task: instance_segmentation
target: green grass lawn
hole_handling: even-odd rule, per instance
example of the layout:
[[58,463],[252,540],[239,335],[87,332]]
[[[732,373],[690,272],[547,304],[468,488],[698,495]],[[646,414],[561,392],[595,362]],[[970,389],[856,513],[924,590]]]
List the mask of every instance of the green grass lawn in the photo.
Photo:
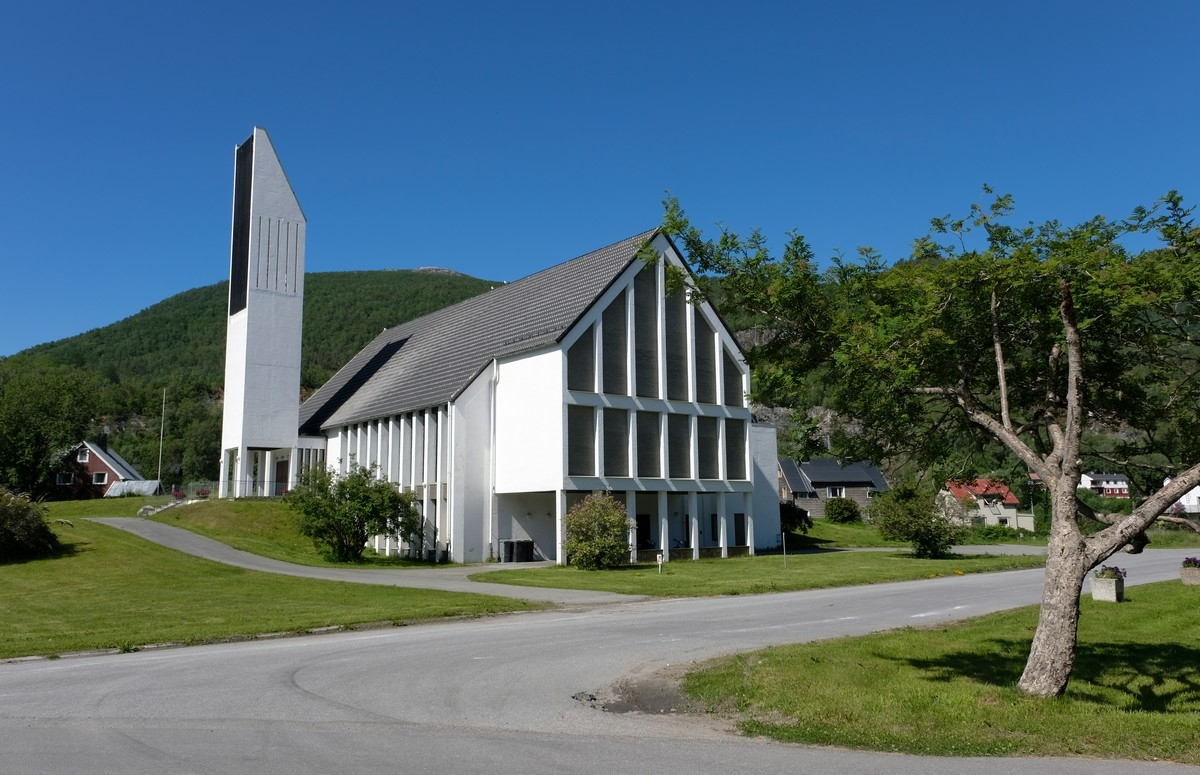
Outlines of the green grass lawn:
[[708,711],[732,717],[743,732],[790,742],[945,756],[1062,756],[1174,761],[1200,765],[1200,639],[1195,611],[1200,610],[1200,589],[1174,581],[1134,587],[1119,606],[1084,598],[1076,666],[1066,696],[1053,700],[1027,698],[1016,691],[1038,615],[1034,606],[937,628],[901,630],[861,637],[775,648],[719,659],[684,680],[684,689]]
[[830,551],[784,556],[779,555],[669,562],[663,565],[661,574],[655,564],[640,564],[607,571],[583,571],[571,566],[487,571],[471,575],[472,580],[540,587],[595,590],[642,595],[686,597],[766,593],[907,580],[973,573],[1041,567],[1045,559],[1037,556],[961,556],[943,560],[917,560],[906,553]]
[[232,637],[277,632],[298,632],[320,627],[380,622],[403,623],[457,616],[475,616],[540,608],[535,604],[487,596],[313,580],[250,571],[218,564],[165,549],[120,530],[74,518],[72,526],[56,523],[52,515],[51,524],[68,550],[56,558],[0,566],[0,608],[4,613],[0,636],[0,658],[30,655],[50,655],[97,648],[133,649],[142,645],[166,642],[198,643]]
[[56,519],[71,519],[91,517],[135,517],[143,506],[161,506],[172,501],[171,496],[155,496],[153,497],[134,497],[112,498],[66,501],[48,501],[43,504],[47,510],[47,519],[52,522]]
[[[238,549],[274,559],[304,565],[324,567],[346,567],[345,563],[328,560],[311,540],[297,532],[292,518],[293,512],[279,499],[213,499],[169,508],[147,519],[190,530]],[[171,498],[121,498],[84,501],[47,503],[51,523],[57,518],[78,518],[90,516],[135,516],[142,505],[158,505],[169,502]],[[383,557],[368,550],[357,567],[415,568],[434,567],[430,564],[399,557]]]

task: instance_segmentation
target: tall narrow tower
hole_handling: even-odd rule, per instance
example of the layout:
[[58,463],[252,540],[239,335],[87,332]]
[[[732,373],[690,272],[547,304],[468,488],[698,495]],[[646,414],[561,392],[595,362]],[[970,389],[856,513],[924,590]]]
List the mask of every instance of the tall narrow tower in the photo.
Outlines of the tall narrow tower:
[[228,309],[220,496],[275,495],[287,487],[294,474],[298,429],[306,219],[264,128],[255,127],[251,136],[236,148]]

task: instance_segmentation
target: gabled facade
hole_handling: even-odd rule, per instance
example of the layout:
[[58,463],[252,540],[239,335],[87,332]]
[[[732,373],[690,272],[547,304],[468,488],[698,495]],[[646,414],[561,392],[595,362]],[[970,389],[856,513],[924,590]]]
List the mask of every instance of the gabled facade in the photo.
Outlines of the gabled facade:
[[979,479],[969,482],[946,482],[945,490],[964,507],[966,524],[981,525],[996,525],[1033,531],[1034,527],[1033,514],[1018,514],[1019,500],[1004,483],[989,479]]
[[778,466],[778,485],[780,502],[793,504],[812,518],[824,518],[826,502],[832,498],[844,498],[854,501],[863,511],[867,508],[872,497],[888,490],[889,486],[880,470],[871,463],[859,462],[842,465],[837,460],[819,459],[798,462],[792,459],[780,459]]
[[[300,408],[300,448],[323,449],[323,460],[342,473],[354,465],[377,466],[381,476],[414,494],[427,524],[425,549],[464,563],[506,558],[514,541],[528,548],[527,557],[565,563],[563,520],[570,507],[594,491],[608,491],[623,499],[634,522],[630,535],[631,553],[664,554],[664,559],[745,553],[779,544],[774,429],[753,427],[748,406],[749,372],[735,340],[708,303],[690,304],[683,294],[665,295],[665,265],[687,269],[669,238],[651,230],[424,317],[384,331]],[[638,252],[648,242],[659,262],[644,263]],[[382,538],[376,549],[389,553],[403,549]]]
[[85,441],[73,447],[64,454],[62,466],[55,474],[55,497],[61,499],[83,499],[105,497],[115,497],[128,493],[143,495],[152,495],[157,493],[160,487],[158,480],[145,480],[139,472],[104,442],[96,443]]
[[1130,498],[1128,478],[1123,474],[1099,473],[1086,473],[1081,475],[1079,488],[1088,489],[1100,496],[1112,498]]

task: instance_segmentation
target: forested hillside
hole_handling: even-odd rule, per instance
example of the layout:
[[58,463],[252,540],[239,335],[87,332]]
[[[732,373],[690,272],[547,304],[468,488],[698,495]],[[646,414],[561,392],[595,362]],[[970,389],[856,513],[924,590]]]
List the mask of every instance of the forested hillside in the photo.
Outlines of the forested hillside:
[[[0,414],[7,443],[0,455],[0,484],[52,496],[51,448],[80,440],[50,436],[107,433],[112,446],[150,479],[158,475],[160,419],[166,390],[166,414],[161,476],[168,486],[217,478],[219,452],[228,284],[223,282],[181,293],[114,324],[69,338],[37,346],[0,361]],[[486,291],[498,284],[444,270],[396,270],[388,271],[316,273],[306,276],[301,382],[304,392],[317,388],[383,328],[393,326]],[[51,395],[62,384],[87,385],[85,431],[80,423],[65,425],[60,417],[40,421],[28,413],[37,398]],[[48,475],[34,485],[28,484],[29,472],[45,469]],[[44,414],[63,414],[49,407]]]
[[[45,355],[56,362],[95,371],[114,382],[142,381],[163,384],[178,372],[217,385],[223,380],[227,281],[178,294],[114,324],[69,338],[31,348],[20,355]],[[302,387],[311,390],[323,383],[356,352],[382,330],[491,289],[496,283],[452,272],[436,270],[377,271],[317,273],[306,276],[302,362]]]

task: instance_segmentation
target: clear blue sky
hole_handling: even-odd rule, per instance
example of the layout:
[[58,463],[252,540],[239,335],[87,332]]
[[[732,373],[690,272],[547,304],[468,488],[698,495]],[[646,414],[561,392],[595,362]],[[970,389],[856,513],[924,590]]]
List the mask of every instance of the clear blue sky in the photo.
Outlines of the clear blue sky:
[[53,2],[7,4],[1,25],[0,244],[5,285],[0,312],[0,356],[106,325],[180,292],[228,278],[233,149],[257,124],[267,128],[308,218],[307,271],[443,266],[494,280],[513,280],[658,224],[664,189],[676,194],[696,224],[763,229],[779,244],[789,228],[805,234],[820,258],[870,244],[892,259],[902,257],[933,216],[964,212],[985,182],[1015,196],[1022,219],[1076,221],[1101,213],[1117,218],[1173,189],[1200,200],[1197,148],[1200,3],[1191,0],[974,3],[892,2],[280,2]]

